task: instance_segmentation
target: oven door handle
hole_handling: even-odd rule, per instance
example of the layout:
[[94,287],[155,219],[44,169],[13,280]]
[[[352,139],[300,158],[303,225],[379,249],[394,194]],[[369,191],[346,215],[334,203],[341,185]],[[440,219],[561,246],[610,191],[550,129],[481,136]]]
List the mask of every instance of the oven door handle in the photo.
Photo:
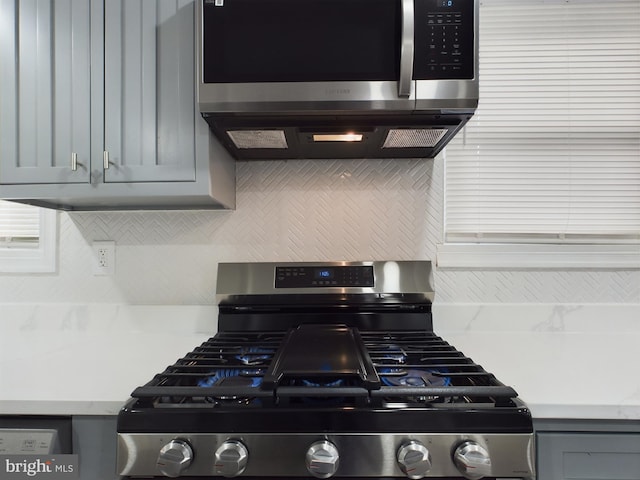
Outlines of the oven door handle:
[[414,16],[414,0],[401,0],[401,22],[402,26],[401,33],[400,64],[400,68],[398,84],[398,96],[402,98],[410,98],[413,72],[414,48],[414,27],[415,23]]

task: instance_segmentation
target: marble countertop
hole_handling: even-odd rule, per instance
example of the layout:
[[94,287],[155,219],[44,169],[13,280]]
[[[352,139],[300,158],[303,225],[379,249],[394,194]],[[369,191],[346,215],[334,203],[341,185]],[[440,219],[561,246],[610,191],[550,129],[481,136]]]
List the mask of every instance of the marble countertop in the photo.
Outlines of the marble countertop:
[[581,333],[560,334],[546,333],[511,333],[497,333],[451,334],[443,337],[495,375],[502,382],[513,387],[530,409],[536,419],[640,419],[640,382],[637,375],[639,334],[628,335]]
[[[215,307],[79,305],[59,305],[38,307],[0,306],[0,414],[116,415],[134,388],[147,382],[156,374],[214,334],[217,312]],[[434,329],[437,334],[495,375],[501,382],[513,386],[537,419],[640,419],[640,376],[637,371],[640,334],[640,305],[613,306],[495,305],[436,305],[434,309]]]
[[154,376],[215,333],[217,312],[214,307],[148,306],[137,307],[114,305],[56,305],[36,306],[0,306],[0,414],[109,415],[117,414],[135,388],[151,380]]

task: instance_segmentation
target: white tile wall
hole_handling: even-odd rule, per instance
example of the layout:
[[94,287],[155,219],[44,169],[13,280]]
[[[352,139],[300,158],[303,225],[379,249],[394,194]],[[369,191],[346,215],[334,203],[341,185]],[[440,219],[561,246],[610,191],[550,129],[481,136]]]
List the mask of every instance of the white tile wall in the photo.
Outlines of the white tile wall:
[[[442,239],[442,201],[443,171],[442,158],[434,160],[345,160],[242,162],[237,165],[237,210],[232,212],[196,211],[60,213],[59,272],[49,275],[0,275],[0,303],[103,303],[196,305],[214,305],[216,265],[221,261],[289,261],[304,260],[435,259],[436,244]],[[569,272],[491,271],[486,272],[450,270],[436,274],[437,302],[455,302],[640,303],[640,271],[573,271]],[[94,277],[91,271],[91,242],[95,240],[114,240],[116,244],[116,272],[114,277]]]

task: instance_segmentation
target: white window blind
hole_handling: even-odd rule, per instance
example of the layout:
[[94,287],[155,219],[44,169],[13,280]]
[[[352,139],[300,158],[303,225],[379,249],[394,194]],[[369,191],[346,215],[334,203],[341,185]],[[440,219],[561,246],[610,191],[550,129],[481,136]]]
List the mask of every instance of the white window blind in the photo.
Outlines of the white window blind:
[[0,200],[0,247],[5,247],[14,244],[26,245],[31,244],[37,245],[39,237],[40,223],[40,212],[38,208],[32,206]]
[[448,146],[445,155],[445,242],[637,243],[640,239],[640,0],[482,0],[480,12],[480,104],[476,115]]
[[54,272],[56,268],[56,253],[57,219],[55,211],[0,200],[0,273],[35,273]]

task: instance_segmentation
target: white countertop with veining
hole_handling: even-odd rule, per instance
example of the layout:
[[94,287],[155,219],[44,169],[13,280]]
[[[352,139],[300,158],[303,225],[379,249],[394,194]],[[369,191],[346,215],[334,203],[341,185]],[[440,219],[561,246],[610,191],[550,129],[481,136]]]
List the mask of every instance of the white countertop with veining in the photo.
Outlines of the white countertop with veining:
[[66,305],[52,304],[27,308],[20,306],[0,306],[0,414],[24,414],[111,415],[117,413],[135,388],[151,380],[154,376],[215,333],[217,309],[213,307],[155,306],[136,307],[116,305]]
[[[217,308],[209,306],[147,306],[51,304],[38,306],[0,305],[0,414],[39,414],[112,415],[117,413],[134,388],[144,383],[215,333]],[[640,336],[640,305],[444,305],[434,304],[434,329],[437,334],[495,375],[503,383],[513,386],[537,419],[640,419],[640,377],[638,373]]]
[[529,407],[534,417],[541,419],[605,419],[609,420],[640,419],[640,376],[638,372],[640,353],[640,305],[517,305],[453,306],[447,305],[440,309],[436,306],[434,316],[434,329],[439,335],[496,376],[502,382],[513,387]]

